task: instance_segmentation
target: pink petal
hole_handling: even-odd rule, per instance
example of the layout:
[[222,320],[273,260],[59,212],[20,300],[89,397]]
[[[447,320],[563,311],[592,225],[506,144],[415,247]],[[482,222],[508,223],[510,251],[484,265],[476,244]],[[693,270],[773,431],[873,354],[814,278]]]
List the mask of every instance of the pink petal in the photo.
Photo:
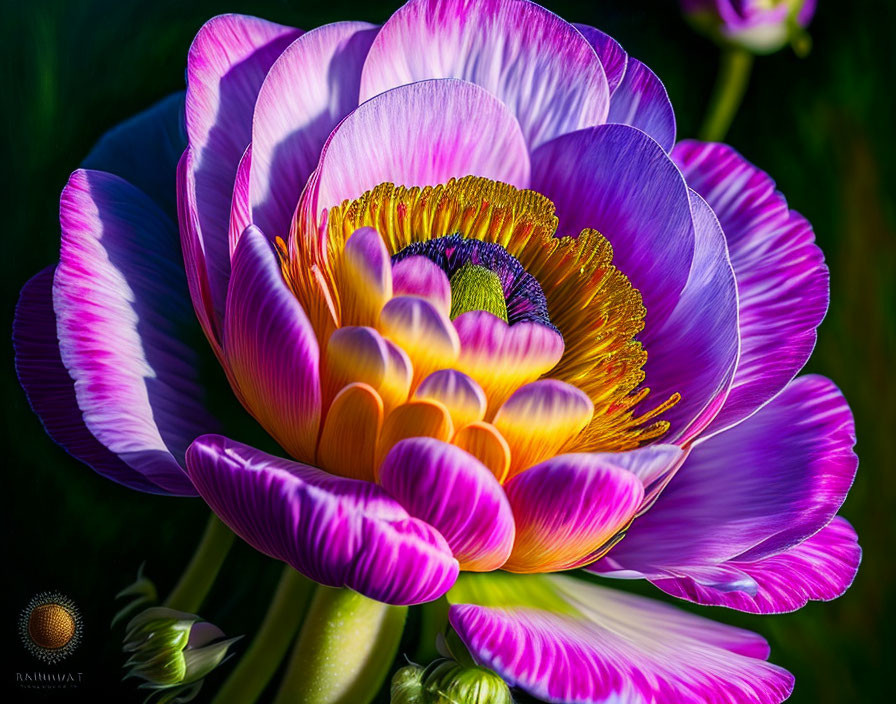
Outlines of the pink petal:
[[224,352],[240,397],[247,409],[294,458],[313,461],[321,416],[321,393],[319,375],[319,351],[317,339],[301,306],[283,281],[275,253],[261,232],[251,225],[242,236],[234,256],[225,321]]
[[388,453],[380,470],[379,483],[412,515],[433,526],[444,536],[462,569],[474,571],[489,571],[499,568],[510,554],[514,538],[514,519],[504,491],[491,472],[473,456],[454,446],[434,439],[417,437],[400,441]]
[[609,91],[603,68],[594,51],[574,27],[536,4],[517,0],[490,0],[474,3],[462,0],[412,0],[396,12],[384,25],[372,47],[363,71],[361,91],[364,100],[397,86],[434,78],[456,78],[480,85],[503,102],[520,123],[528,145],[532,148],[559,135],[604,122],[608,111]]
[[286,562],[311,579],[328,586],[348,587],[376,600],[394,604],[411,604],[432,600],[442,595],[454,583],[459,569],[444,539],[434,528],[412,517],[379,487],[370,482],[337,477],[310,466],[279,458],[220,436],[210,435],[198,439],[187,452],[188,473],[202,497],[226,524],[257,550]]
[[642,597],[620,593],[564,576],[489,575],[464,575],[449,595],[449,621],[477,663],[493,669],[510,684],[548,702],[620,704],[624,702],[652,702],[656,704],[702,704],[711,703],[778,704],[788,697],[793,687],[792,675],[764,661],[769,646],[756,634],[706,620]]
[[358,106],[362,65],[378,28],[366,22],[339,22],[312,29],[294,41],[280,56],[270,69],[258,95],[252,129],[254,160],[251,179],[251,204],[254,222],[270,237],[285,237],[303,187],[317,164],[320,153],[332,129],[350,112]]

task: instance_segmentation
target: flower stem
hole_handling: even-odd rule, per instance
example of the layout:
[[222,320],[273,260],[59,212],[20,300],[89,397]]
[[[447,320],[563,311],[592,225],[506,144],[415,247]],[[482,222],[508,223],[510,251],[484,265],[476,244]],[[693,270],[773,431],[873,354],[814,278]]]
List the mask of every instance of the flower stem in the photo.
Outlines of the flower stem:
[[422,604],[420,608],[421,613],[420,639],[415,656],[415,660],[420,663],[427,663],[439,657],[436,645],[438,635],[444,631],[447,625],[449,608],[447,600],[443,597],[438,600]]
[[288,565],[284,569],[272,601],[261,625],[250,647],[241,658],[237,666],[222,686],[212,704],[252,704],[257,700],[283,659],[304,617],[311,598],[313,583]]
[[744,49],[732,47],[723,50],[718,75],[709,107],[699,134],[700,139],[707,141],[721,141],[725,137],[741,103],[748,84],[754,55]]
[[310,611],[293,651],[290,663],[274,704],[369,704],[382,684],[395,657],[404,627],[408,608],[387,605],[370,599],[348,589],[338,589],[318,586]]
[[164,604],[169,608],[190,613],[196,613],[210,589],[233,542],[234,533],[212,513],[205,532],[189,564]]

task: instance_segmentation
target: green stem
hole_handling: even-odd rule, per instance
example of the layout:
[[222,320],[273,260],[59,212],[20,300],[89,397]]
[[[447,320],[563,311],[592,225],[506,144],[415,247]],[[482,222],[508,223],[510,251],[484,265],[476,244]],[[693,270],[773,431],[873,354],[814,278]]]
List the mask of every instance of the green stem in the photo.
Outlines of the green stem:
[[449,606],[446,598],[443,597],[435,601],[425,603],[420,606],[421,613],[420,639],[415,656],[415,662],[426,664],[438,657],[438,652],[436,645],[438,635],[444,632],[447,625]]
[[310,611],[291,656],[291,661],[274,704],[368,704],[380,688],[396,655],[407,613],[407,607],[390,606],[370,599],[350,590],[318,586]]
[[257,700],[283,659],[305,615],[311,596],[314,583],[286,565],[270,606],[260,627],[251,645],[215,697],[212,704],[252,704]]
[[748,84],[754,55],[743,49],[732,47],[723,50],[718,75],[710,105],[699,133],[700,139],[707,141],[721,141],[725,137],[741,103]]
[[196,613],[211,588],[232,544],[234,533],[212,513],[205,532],[189,564],[169,596],[164,605],[173,609],[190,613]]

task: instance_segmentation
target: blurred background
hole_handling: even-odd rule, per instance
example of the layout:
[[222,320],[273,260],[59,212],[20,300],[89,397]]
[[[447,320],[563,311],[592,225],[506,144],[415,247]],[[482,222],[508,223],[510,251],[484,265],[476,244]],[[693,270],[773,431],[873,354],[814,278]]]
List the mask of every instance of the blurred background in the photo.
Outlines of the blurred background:
[[[830,376],[841,386],[855,411],[861,461],[858,478],[842,513],[857,527],[865,554],[854,588],[835,603],[810,605],[795,614],[765,617],[701,608],[702,614],[758,631],[771,641],[773,661],[796,673],[794,704],[880,701],[893,689],[884,669],[896,662],[894,571],[896,468],[892,450],[896,432],[896,220],[895,53],[896,4],[888,0],[822,1],[810,31],[815,45],[807,59],[797,59],[789,49],[757,60],[749,90],[727,140],[775,178],[791,205],[809,218],[831,268],[831,306],[808,370]],[[104,130],[182,87],[186,53],[193,36],[206,18],[224,12],[249,13],[307,29],[339,19],[385,20],[397,4],[378,0],[310,3],[293,0],[156,0],[150,3],[115,0],[36,0],[26,3],[2,0],[0,22],[0,89],[4,178],[0,253],[4,330],[9,331],[18,290],[33,273],[56,260],[58,249],[58,195],[68,176]],[[170,589],[194,549],[209,514],[202,501],[145,496],[112,484],[70,458],[44,434],[15,379],[10,343],[5,344],[2,377],[5,549],[0,647],[13,654],[0,668],[4,687],[13,683],[16,672],[37,666],[15,641],[18,613],[35,592],[57,588],[75,599],[84,614],[85,643],[62,669],[85,673],[79,690],[14,691],[5,701],[141,702],[132,682],[121,684],[120,633],[109,630],[116,592],[132,581],[141,561],[163,594]],[[646,62],[664,81],[677,112],[679,138],[695,136],[715,77],[718,51],[685,24],[673,0],[598,0],[588,3],[547,0],[542,3],[568,20],[592,24],[610,33],[634,56]],[[254,632],[281,568],[238,541],[203,611],[229,634]],[[216,683],[212,680],[196,701],[208,701]]]

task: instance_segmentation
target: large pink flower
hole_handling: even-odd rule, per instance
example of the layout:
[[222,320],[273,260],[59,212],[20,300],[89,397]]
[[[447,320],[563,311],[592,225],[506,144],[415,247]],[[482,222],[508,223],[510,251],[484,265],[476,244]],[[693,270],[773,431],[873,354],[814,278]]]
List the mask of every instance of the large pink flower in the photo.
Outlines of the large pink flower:
[[[552,572],[582,567],[614,578],[645,578],[678,597],[755,612],[783,611],[844,592],[860,560],[855,533],[837,514],[856,471],[851,413],[834,385],[816,376],[792,380],[811,352],[828,297],[828,274],[807,221],[791,210],[768,177],[725,145],[675,141],[674,115],[658,77],[595,28],[572,25],[524,0],[415,0],[379,27],[347,21],[305,32],[246,16],[218,16],[202,27],[189,52],[183,112],[187,143],[177,167],[177,211],[171,207],[181,101],[175,96],[107,136],[62,192],[60,262],[28,282],[19,303],[15,333],[19,378],[52,437],[103,475],[140,490],[200,496],[247,542],[320,582],[396,604],[421,603],[448,593],[451,624],[477,660],[548,701],[780,702],[793,687],[789,674],[765,662],[769,649],[760,637]],[[219,434],[202,406],[196,356],[186,342],[194,312],[238,399],[290,457],[274,456]]]

